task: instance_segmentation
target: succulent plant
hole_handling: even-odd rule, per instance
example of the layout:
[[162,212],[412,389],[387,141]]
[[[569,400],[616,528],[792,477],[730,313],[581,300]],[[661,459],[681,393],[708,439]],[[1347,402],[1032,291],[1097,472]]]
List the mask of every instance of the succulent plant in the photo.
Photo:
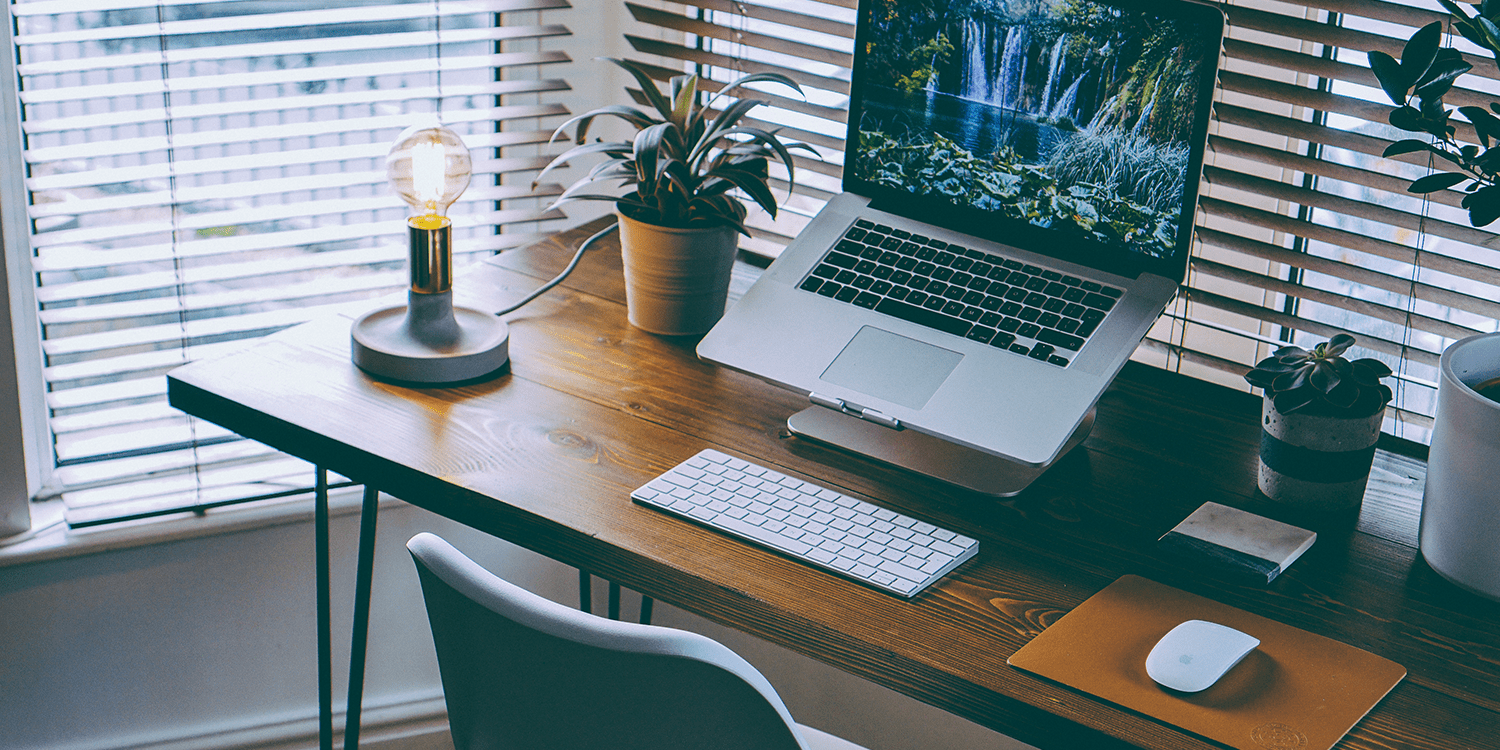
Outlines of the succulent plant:
[[1352,335],[1340,333],[1309,351],[1297,346],[1281,347],[1244,376],[1250,384],[1264,389],[1273,400],[1277,410],[1284,414],[1300,410],[1319,411],[1336,416],[1361,416],[1371,414],[1385,406],[1393,398],[1391,389],[1379,381],[1393,372],[1380,360],[1368,358],[1351,361],[1342,356],[1356,341]]
[[[551,170],[578,157],[597,153],[608,157],[560,195],[551,207],[577,200],[612,200],[623,213],[637,220],[660,226],[683,228],[729,224],[748,237],[746,206],[732,191],[737,188],[774,217],[778,207],[769,186],[769,163],[773,158],[785,164],[791,184],[796,184],[791,150],[817,151],[807,144],[781,141],[777,132],[741,124],[746,114],[763,101],[749,97],[730,100],[730,94],[753,82],[775,82],[802,93],[800,87],[788,77],[773,73],[748,74],[728,83],[704,103],[697,75],[674,76],[665,96],[644,67],[629,60],[605,58],[632,74],[654,112],[623,105],[600,107],[566,121],[552,136],[556,140],[575,124],[574,147],[558,156],[537,177],[538,181]],[[587,132],[595,119],[606,116],[620,118],[638,130],[632,142],[587,142]],[[594,187],[611,182],[634,189],[624,194],[590,192]],[[713,106],[722,100],[727,102],[715,118]]]

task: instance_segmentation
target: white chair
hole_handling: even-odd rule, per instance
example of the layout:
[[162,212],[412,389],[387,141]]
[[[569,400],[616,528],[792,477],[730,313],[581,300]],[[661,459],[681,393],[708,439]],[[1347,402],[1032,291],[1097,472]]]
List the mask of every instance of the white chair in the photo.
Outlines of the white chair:
[[407,542],[421,581],[438,658],[453,741],[457,750],[520,748],[528,750],[602,748],[611,750],[646,749],[864,750],[857,745],[795,722],[774,689],[754,667],[723,645],[704,636],[669,628],[616,621],[583,613],[539,597],[489,573],[438,536],[422,532]]

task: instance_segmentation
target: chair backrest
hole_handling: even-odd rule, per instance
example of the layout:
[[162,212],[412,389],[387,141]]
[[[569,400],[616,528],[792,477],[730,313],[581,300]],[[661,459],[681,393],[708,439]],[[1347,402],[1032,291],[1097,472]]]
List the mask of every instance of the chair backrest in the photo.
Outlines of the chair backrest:
[[424,532],[412,538],[407,545],[417,565],[437,653],[454,744],[457,750],[500,748],[609,748],[806,750],[806,745],[781,699],[756,668],[718,642],[699,635],[669,628],[615,621],[586,614],[539,597],[489,573],[439,537]]

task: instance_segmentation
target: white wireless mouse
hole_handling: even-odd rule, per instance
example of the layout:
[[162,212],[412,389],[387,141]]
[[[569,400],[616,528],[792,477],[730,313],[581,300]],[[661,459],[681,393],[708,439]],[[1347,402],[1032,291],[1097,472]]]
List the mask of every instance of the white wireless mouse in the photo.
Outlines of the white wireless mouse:
[[1260,644],[1258,639],[1239,631],[1219,624],[1201,620],[1189,620],[1178,625],[1161,638],[1146,659],[1146,671],[1153,680],[1170,689],[1182,692],[1198,692],[1209,688]]

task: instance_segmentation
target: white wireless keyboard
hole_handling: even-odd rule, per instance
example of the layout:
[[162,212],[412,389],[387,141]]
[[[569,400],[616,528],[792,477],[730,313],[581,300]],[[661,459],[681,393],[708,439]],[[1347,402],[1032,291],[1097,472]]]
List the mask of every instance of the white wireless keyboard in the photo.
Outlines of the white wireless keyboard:
[[631,493],[634,500],[789,555],[848,578],[903,597],[911,597],[978,552],[978,541],[814,484],[799,480],[708,448]]

